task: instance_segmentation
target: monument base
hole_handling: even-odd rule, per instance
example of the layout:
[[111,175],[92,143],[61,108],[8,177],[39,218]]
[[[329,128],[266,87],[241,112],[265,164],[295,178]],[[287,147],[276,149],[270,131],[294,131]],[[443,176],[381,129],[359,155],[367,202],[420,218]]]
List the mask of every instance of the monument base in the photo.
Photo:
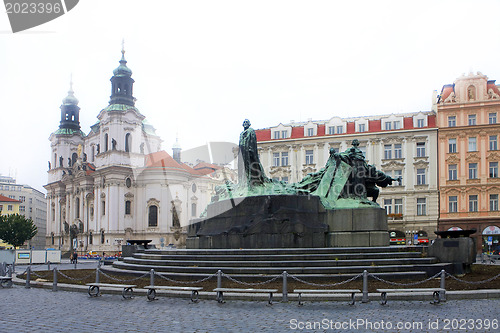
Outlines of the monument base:
[[354,246],[389,246],[389,237],[385,212],[382,208],[370,206],[364,208],[325,210],[318,196],[273,195],[271,196],[256,196],[216,202],[210,204],[207,208],[207,218],[194,220],[189,226],[186,247],[194,249],[283,248],[349,247]]

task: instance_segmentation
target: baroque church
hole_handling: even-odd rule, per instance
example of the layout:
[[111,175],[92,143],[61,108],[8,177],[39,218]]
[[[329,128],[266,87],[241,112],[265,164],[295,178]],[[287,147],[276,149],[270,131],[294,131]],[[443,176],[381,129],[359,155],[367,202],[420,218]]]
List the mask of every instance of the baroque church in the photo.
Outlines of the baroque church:
[[81,129],[79,121],[80,107],[71,87],[61,106],[61,121],[58,129],[50,135],[51,155],[49,162],[47,193],[47,231],[46,246],[64,250],[93,251],[111,253],[121,251],[121,245],[132,239],[150,240],[157,248],[172,245],[181,247],[185,244],[186,228],[190,219],[198,217],[209,203],[215,187],[223,182],[226,174],[225,168],[205,162],[193,167],[181,162],[181,147],[175,143],[172,156],[161,150],[161,140],[153,127],[145,122],[145,116],[136,108],[133,93],[134,80],[122,49],[122,57],[111,78],[111,94],[108,106],[101,110],[97,116],[98,120],[86,135]]

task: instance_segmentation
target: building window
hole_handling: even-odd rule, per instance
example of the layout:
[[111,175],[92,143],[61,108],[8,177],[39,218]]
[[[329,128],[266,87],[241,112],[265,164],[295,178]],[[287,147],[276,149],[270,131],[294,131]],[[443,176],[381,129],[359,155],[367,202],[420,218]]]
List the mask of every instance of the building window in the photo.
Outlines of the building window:
[[395,199],[394,208],[394,213],[397,214],[403,214],[403,199]]
[[452,138],[450,139],[449,140],[449,153],[456,153],[457,151],[457,149],[456,138]]
[[132,145],[131,139],[132,141],[131,134],[129,133],[127,133],[125,137],[125,150],[126,152],[130,152],[131,150],[131,143]]
[[477,212],[478,210],[478,195],[469,195],[469,212]]
[[398,179],[399,183],[398,185],[401,186],[403,185],[403,179],[402,174],[403,176],[402,170],[394,170],[394,178],[397,179]]
[[336,129],[336,133],[339,134],[343,134],[343,126],[341,125],[339,126],[337,126]]
[[425,142],[417,142],[417,157],[425,157],[426,155]]
[[331,135],[335,134],[335,127],[333,126],[329,126],[328,129],[328,134]]
[[20,212],[25,212],[25,206],[20,206],[19,209]]
[[425,185],[426,183],[425,175],[426,171],[425,169],[417,169],[417,185]]
[[313,154],[313,150],[306,150],[305,153],[305,164],[312,164],[314,163]]
[[282,130],[281,133],[282,138],[284,139],[288,137],[287,132],[287,130]]
[[90,230],[89,235],[88,241],[91,246],[93,243],[93,234]]
[[131,202],[130,200],[126,200],[125,203],[125,215],[130,215],[131,213]]
[[314,136],[314,128],[308,128],[307,131],[307,136]]
[[456,116],[449,116],[448,119],[448,127],[456,127]]
[[152,205],[150,206],[149,207],[148,222],[148,226],[151,227],[157,227],[158,225],[158,208],[156,205]]
[[497,122],[497,113],[489,113],[489,124],[496,124]]
[[274,134],[274,139],[280,139],[280,132],[279,131],[275,131]]
[[105,235],[104,230],[101,230],[101,244],[104,244],[105,242]]
[[19,199],[19,201],[23,202],[27,201],[25,199],[25,196],[20,196]]
[[394,158],[398,159],[402,158],[402,145],[400,144],[395,144],[394,147]]
[[386,211],[386,214],[392,214],[392,199],[384,199],[384,207]]
[[477,148],[476,137],[469,137],[468,142],[468,151],[470,152],[477,151]]
[[191,206],[191,215],[192,217],[196,217],[197,215],[197,207],[196,203],[192,203]]
[[108,150],[108,136],[107,132],[104,136],[104,151],[107,152]]
[[456,196],[449,196],[449,212],[452,213],[456,213],[458,210],[458,197]]
[[280,164],[280,154],[278,153],[273,153],[273,166],[279,166]]
[[498,178],[498,162],[490,162],[489,165],[489,177],[492,178]]
[[282,181],[285,183],[288,183],[289,182],[289,178],[287,176],[283,176],[285,177],[282,177]]
[[384,145],[384,159],[391,159],[392,157],[392,145]]
[[470,115],[468,115],[468,125],[471,126],[476,125],[476,115],[474,114]]
[[495,135],[491,136],[489,136],[489,150],[496,150],[498,149],[497,140],[497,136]]
[[477,179],[477,163],[469,163],[469,179]]
[[282,152],[281,155],[281,165],[283,166],[287,166],[289,165],[288,158],[288,152]]
[[417,119],[417,127],[420,128],[424,127],[424,119]]
[[385,122],[385,130],[391,130],[392,129],[391,126],[392,125],[391,122]]
[[400,121],[394,121],[393,126],[395,130],[399,129],[401,128],[400,123]]
[[490,211],[498,211],[499,209],[499,195],[497,194],[490,194]]
[[16,196],[12,195],[7,196],[11,199],[15,199],[15,197]]
[[448,166],[449,178],[447,179],[452,180],[457,180],[457,165],[455,164],[451,164]]
[[0,213],[3,209],[3,205],[0,205]]
[[417,198],[417,214],[418,216],[422,216],[426,215],[426,198]]
[[358,127],[358,132],[365,132],[366,130],[366,125],[364,124],[359,124]]
[[80,201],[78,197],[75,200],[75,216],[76,218],[80,218]]
[[106,205],[105,201],[102,201],[102,215],[105,215],[106,211]]
[[8,205],[7,208],[8,211],[13,211],[13,205]]

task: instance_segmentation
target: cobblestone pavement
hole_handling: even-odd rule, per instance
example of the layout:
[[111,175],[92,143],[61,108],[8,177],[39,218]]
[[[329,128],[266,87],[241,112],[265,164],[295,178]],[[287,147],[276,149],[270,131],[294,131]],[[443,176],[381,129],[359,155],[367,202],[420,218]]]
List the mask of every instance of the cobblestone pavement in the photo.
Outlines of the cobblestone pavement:
[[295,331],[308,332],[498,332],[500,299],[486,300],[471,300],[449,301],[435,306],[426,301],[391,301],[385,306],[381,306],[376,300],[366,304],[358,303],[352,307],[341,301],[331,302],[307,302],[303,307],[298,307],[296,302],[284,303],[277,302],[272,306],[266,306],[267,302],[229,300],[224,304],[219,304],[214,300],[202,300],[196,304],[192,303],[187,299],[160,297],[157,301],[148,302],[144,296],[138,296],[130,300],[125,300],[119,295],[105,294],[101,297],[93,298],[84,293],[46,290],[36,288],[26,289],[21,286],[0,289],[0,332],[291,332]]

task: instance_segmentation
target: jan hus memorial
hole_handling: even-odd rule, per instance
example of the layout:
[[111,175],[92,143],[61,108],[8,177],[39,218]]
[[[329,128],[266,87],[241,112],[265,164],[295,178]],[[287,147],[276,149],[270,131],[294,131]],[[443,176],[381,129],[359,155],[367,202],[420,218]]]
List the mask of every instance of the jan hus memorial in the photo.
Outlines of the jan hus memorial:
[[298,183],[289,184],[266,177],[258,156],[256,135],[249,120],[245,120],[239,142],[238,163],[238,184],[228,181],[216,188],[216,192],[201,218],[194,220],[189,226],[186,244],[187,248],[200,249],[233,248],[300,248],[323,247],[368,247],[389,246],[389,240],[386,212],[376,202],[379,191],[378,186],[385,187],[396,180],[385,174],[366,162],[357,140],[352,140],[352,147],[343,152],[337,153],[332,148],[326,165],[317,172],[308,174]]

